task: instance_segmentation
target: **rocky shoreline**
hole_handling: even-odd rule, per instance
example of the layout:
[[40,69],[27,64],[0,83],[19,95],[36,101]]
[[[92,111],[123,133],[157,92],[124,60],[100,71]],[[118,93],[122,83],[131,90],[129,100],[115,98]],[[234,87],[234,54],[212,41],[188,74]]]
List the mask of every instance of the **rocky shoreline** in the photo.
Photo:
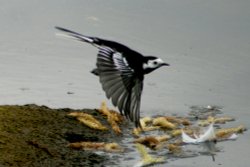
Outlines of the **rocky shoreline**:
[[68,145],[69,143],[82,141],[103,142],[112,142],[118,139],[120,137],[107,131],[98,131],[90,128],[85,125],[80,123],[75,119],[67,115],[71,112],[84,112],[92,115],[109,128],[109,126],[102,115],[94,109],[75,110],[66,108],[62,109],[52,109],[45,106],[39,106],[32,104],[20,106],[14,105],[4,105],[0,106],[0,162],[0,166],[37,166],[35,167],[44,166],[85,166],[103,166],[104,162],[109,158],[104,155],[102,156],[89,151],[71,149]]

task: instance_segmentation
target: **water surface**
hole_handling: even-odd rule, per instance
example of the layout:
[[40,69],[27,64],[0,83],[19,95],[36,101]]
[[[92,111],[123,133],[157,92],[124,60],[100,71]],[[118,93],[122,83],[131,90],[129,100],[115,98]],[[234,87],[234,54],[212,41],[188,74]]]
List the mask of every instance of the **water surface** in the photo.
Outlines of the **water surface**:
[[[250,70],[250,31],[250,2],[242,0],[238,1],[215,0],[207,1],[177,1],[173,0],[145,1],[140,0],[136,1],[131,0],[123,1],[109,0],[104,2],[96,0],[72,1],[63,0],[49,1],[35,1],[27,0],[22,3],[16,0],[6,1],[1,0],[0,15],[1,24],[0,55],[0,104],[21,104],[34,103],[56,108],[66,107],[77,108],[96,108],[105,97],[97,78],[88,72],[95,66],[97,49],[89,45],[55,37],[55,32],[54,26],[60,26],[80,32],[87,35],[91,35],[119,41],[147,55],[159,56],[171,65],[170,67],[162,68],[149,75],[145,78],[145,83],[141,107],[142,115],[169,114],[187,114],[191,105],[216,105],[223,106],[226,113],[237,118],[236,124],[244,124],[249,128]],[[249,161],[250,147],[248,140],[250,136],[249,131],[233,143],[229,142],[223,143],[224,152],[217,155],[216,162],[212,162],[210,157],[203,156],[198,158],[192,158],[169,162],[173,166],[244,166]]]

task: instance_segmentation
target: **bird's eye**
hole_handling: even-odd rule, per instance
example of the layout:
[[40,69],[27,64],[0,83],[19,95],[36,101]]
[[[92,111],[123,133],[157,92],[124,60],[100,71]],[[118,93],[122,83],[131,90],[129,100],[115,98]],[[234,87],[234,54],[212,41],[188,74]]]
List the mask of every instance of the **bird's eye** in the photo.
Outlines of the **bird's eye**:
[[155,65],[159,64],[155,61],[152,63]]

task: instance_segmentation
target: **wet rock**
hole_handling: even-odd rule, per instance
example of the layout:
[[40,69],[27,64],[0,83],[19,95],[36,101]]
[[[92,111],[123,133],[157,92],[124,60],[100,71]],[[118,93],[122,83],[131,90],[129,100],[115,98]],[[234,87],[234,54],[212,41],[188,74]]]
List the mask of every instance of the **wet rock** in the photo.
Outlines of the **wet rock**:
[[31,105],[17,106],[0,106],[0,166],[37,166],[35,167],[44,166],[94,166],[102,166],[107,157],[98,155],[93,152],[87,151],[80,151],[67,147],[68,144],[72,142],[88,141],[105,142],[113,141],[114,135],[112,135],[107,131],[97,131],[89,128],[83,124],[81,124],[76,120],[66,115],[70,112],[81,111],[94,115],[101,121],[105,123],[105,119],[95,110],[83,109],[85,110],[59,109],[52,109],[45,106],[39,106],[32,104]]

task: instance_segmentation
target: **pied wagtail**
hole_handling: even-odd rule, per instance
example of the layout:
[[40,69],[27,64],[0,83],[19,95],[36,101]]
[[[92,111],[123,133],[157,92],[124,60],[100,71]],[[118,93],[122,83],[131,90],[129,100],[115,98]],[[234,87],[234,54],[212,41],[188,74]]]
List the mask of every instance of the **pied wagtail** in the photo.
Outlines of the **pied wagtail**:
[[84,42],[86,42],[91,44],[99,49],[97,56],[97,61],[96,66],[98,67],[91,72],[99,76],[100,82],[104,91],[105,91],[107,98],[111,99],[113,105],[118,107],[119,111],[129,119],[134,122],[136,127],[140,127],[140,106],[141,96],[143,88],[143,83],[144,75],[149,73],[162,66],[170,66],[161,59],[153,56],[144,56],[136,51],[131,49],[124,45],[114,41],[111,41],[95,37],[86,36],[64,28],[58,27],[54,27],[57,29],[65,33],[63,34],[58,34],[68,37]]

